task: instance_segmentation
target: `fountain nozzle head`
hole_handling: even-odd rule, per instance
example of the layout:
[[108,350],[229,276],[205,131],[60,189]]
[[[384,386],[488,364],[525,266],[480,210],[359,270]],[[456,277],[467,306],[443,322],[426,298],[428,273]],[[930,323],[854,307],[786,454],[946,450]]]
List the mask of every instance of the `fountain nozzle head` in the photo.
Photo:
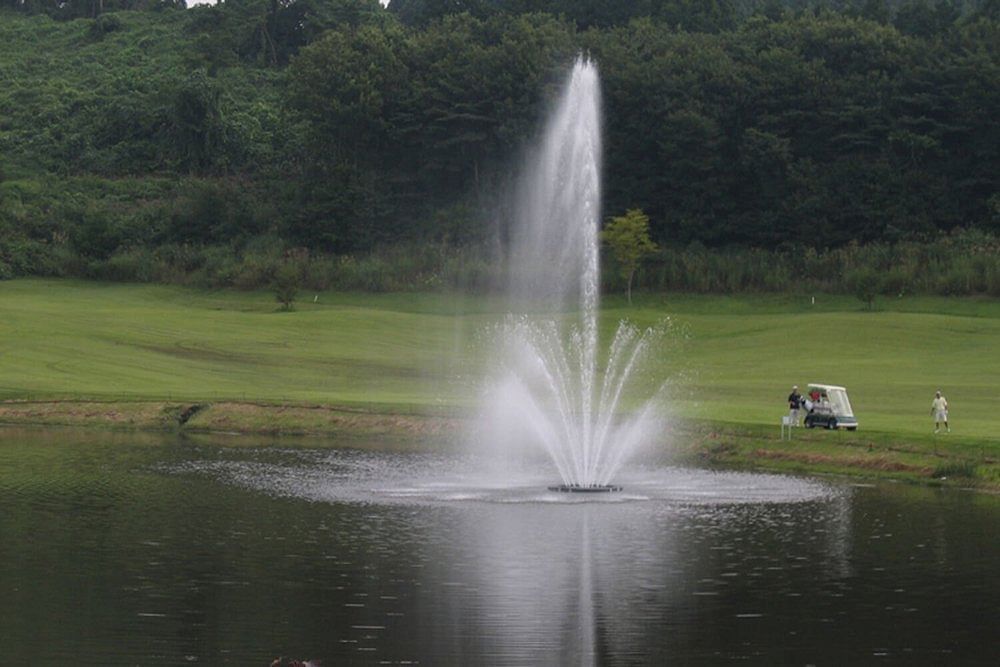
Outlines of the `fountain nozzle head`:
[[547,490],[562,493],[606,493],[622,491],[623,486],[609,485],[592,484],[584,486],[577,483],[549,486]]

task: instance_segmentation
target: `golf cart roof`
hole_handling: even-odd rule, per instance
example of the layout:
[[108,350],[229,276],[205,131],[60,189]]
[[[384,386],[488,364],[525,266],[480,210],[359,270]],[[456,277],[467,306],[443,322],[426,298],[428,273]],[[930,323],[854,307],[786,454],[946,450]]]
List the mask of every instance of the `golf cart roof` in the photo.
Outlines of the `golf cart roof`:
[[838,421],[842,421],[846,418],[854,419],[854,415],[852,407],[845,388],[841,386],[810,383],[808,386],[810,390],[817,390],[821,392],[825,398],[829,400],[834,414],[838,417]]
[[847,391],[843,386],[830,385],[815,383],[809,383],[807,387],[814,388],[825,390],[834,390]]

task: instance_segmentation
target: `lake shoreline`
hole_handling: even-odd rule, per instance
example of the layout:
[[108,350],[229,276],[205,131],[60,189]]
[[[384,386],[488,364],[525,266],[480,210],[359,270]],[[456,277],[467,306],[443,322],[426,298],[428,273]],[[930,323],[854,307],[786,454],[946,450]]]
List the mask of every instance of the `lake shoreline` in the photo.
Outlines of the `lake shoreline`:
[[[781,440],[776,429],[754,424],[731,424],[687,420],[673,427],[677,463],[800,474],[835,474],[866,479],[889,479],[919,484],[968,488],[1000,494],[1000,466],[992,447],[957,437],[950,439],[915,438],[883,433],[851,433],[796,429],[791,440]],[[410,442],[455,440],[471,428],[468,419],[456,414],[407,413],[343,406],[243,401],[194,402],[186,401],[14,400],[0,401],[0,425],[87,428],[121,431],[141,431],[319,438],[348,436]]]
[[281,435],[314,437],[344,434],[376,436],[383,435],[398,437],[439,437],[458,430],[461,419],[452,416],[402,413],[343,406],[245,401],[194,402],[190,401],[67,400],[14,400],[0,401],[0,424],[15,425],[86,427],[120,430],[175,431],[261,435]]

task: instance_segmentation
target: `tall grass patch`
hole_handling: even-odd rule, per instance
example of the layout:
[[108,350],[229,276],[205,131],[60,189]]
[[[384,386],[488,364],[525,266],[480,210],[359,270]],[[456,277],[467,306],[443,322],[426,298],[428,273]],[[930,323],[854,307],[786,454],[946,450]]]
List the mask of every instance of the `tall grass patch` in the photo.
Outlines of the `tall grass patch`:
[[[898,297],[909,294],[940,295],[1000,295],[1000,238],[977,231],[960,230],[939,239],[863,245],[852,243],[842,247],[823,250],[807,247],[788,246],[772,249],[738,247],[710,249],[696,242],[684,247],[666,246],[647,262],[637,277],[638,285],[647,291],[709,294],[718,293],[855,293],[857,275],[877,275],[873,289],[881,295]],[[616,291],[623,288],[622,281],[612,272],[604,272],[604,288]]]

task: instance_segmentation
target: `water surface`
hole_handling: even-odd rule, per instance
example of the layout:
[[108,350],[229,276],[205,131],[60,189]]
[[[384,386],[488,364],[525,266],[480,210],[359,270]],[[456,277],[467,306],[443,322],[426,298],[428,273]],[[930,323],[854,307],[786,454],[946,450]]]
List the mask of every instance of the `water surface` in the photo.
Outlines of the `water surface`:
[[683,470],[653,461],[624,472],[625,493],[586,501],[545,492],[545,471],[519,470],[503,485],[494,474],[469,472],[475,462],[446,451],[423,453],[344,443],[257,442],[127,434],[0,429],[0,664],[162,665],[193,664],[267,665],[276,656],[323,659],[324,664],[718,664],[736,661],[760,664],[995,664],[995,629],[1000,626],[1000,501],[990,496],[889,484],[855,485],[842,481]]

